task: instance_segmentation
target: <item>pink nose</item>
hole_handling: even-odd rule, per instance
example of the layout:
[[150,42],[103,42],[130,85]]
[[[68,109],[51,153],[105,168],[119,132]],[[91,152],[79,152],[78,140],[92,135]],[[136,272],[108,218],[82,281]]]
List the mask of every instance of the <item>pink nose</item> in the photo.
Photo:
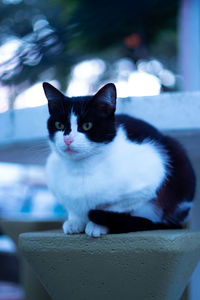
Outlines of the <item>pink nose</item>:
[[64,136],[64,141],[67,146],[71,146],[69,145],[73,142],[73,138],[71,136],[67,135],[68,136]]

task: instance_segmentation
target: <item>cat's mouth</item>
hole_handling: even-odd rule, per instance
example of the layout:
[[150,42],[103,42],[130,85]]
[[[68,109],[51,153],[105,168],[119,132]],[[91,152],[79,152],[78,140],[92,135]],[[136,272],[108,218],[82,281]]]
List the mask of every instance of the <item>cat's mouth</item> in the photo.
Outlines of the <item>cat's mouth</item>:
[[75,154],[79,153],[79,152],[75,150],[68,146],[67,147],[67,148],[63,151],[68,153],[71,154]]

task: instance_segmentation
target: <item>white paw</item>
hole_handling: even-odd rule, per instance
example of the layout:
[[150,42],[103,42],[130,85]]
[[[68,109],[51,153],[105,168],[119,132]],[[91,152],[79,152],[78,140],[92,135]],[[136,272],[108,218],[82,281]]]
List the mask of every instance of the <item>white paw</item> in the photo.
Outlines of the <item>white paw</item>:
[[68,220],[64,222],[63,226],[63,230],[65,234],[72,234],[84,232],[85,225],[84,223],[77,220],[75,220],[71,219],[73,220]]
[[104,226],[98,225],[94,223],[91,221],[88,223],[87,223],[86,227],[85,232],[88,236],[95,237],[100,237],[100,236],[108,233],[108,228]]

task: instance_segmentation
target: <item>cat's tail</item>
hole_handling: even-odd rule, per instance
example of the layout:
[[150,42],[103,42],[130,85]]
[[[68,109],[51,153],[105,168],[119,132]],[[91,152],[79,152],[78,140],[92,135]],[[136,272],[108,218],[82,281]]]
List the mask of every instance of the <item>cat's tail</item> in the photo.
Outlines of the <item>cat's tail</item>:
[[98,210],[90,210],[88,216],[91,221],[99,225],[101,225],[105,226],[109,228],[109,233],[124,233],[140,231],[152,230],[163,229],[181,229],[182,227],[181,225],[173,224],[155,223],[148,219],[141,217],[132,216],[128,213],[121,213],[108,211]]

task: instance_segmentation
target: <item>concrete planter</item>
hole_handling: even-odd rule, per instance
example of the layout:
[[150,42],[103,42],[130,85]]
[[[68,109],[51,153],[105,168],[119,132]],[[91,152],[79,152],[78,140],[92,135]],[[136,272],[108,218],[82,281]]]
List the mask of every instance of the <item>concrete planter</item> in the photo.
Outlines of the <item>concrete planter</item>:
[[118,300],[124,299],[151,300],[178,300],[181,296],[200,257],[200,232],[184,230],[140,232],[127,234],[109,235],[97,239],[88,237],[85,234],[65,236],[61,231],[51,231],[21,234],[19,238],[19,247],[22,253],[38,276],[53,300],[61,300],[65,299],[76,300],[109,300],[113,299]]

